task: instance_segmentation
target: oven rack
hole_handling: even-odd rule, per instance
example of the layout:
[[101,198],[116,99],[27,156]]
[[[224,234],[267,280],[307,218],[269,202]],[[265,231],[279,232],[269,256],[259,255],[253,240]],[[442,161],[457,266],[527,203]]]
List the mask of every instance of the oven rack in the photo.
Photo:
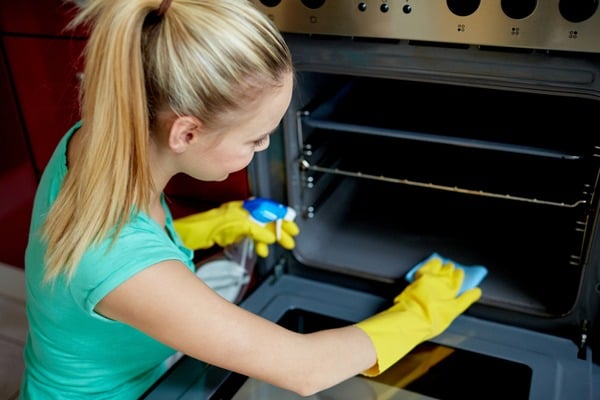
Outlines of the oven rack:
[[[592,115],[597,102],[579,98],[559,99],[550,95],[528,94],[507,100],[520,122],[491,121],[489,125],[464,115],[463,109],[488,116],[499,111],[487,109],[486,98],[503,99],[503,91],[479,88],[458,89],[445,85],[435,85],[436,99],[431,99],[416,90],[412,83],[364,78],[347,81],[335,80],[324,96],[303,107],[296,114],[298,153],[295,157],[300,168],[303,187],[317,191],[330,192],[331,175],[346,176],[449,192],[563,208],[589,208],[596,189],[599,168],[598,147],[585,119],[576,117]],[[557,133],[552,118],[559,115],[572,116],[572,127],[568,133]],[[548,114],[541,119],[524,116],[530,102],[548,106]],[[387,92],[405,94],[410,101],[377,101],[375,94]],[[439,116],[423,116],[421,108],[428,104],[432,110],[441,110]],[[308,195],[318,202],[319,195]]]
[[[347,189],[339,189],[340,186],[349,185],[344,179],[353,179],[396,184],[419,189],[430,189],[470,196],[480,196],[495,200],[503,201],[508,200],[534,206],[544,206],[557,207],[566,211],[570,221],[571,229],[575,238],[570,253],[568,264],[574,267],[580,267],[583,254],[584,243],[589,234],[588,230],[589,216],[589,200],[581,200],[574,204],[559,203],[531,198],[522,198],[508,194],[504,195],[455,187],[451,187],[383,176],[375,176],[358,172],[345,171],[335,168],[328,168],[310,164],[303,158],[300,162],[305,189],[302,194],[302,204],[301,208],[303,217],[312,220],[326,202],[330,201],[334,192]],[[307,175],[308,170],[321,175],[317,180],[314,175]],[[320,188],[316,187],[319,182],[322,186]],[[523,219],[523,224],[527,224],[526,219]]]
[[519,201],[548,206],[570,208],[589,207],[598,179],[598,158],[588,155],[571,158],[539,157],[521,153],[507,155],[501,152],[452,146],[448,148],[445,144],[406,140],[390,136],[365,135],[340,129],[328,130],[316,129],[299,124],[299,135],[308,135],[308,141],[304,143],[296,162],[300,171],[303,187],[315,192],[326,191],[333,180],[330,175],[346,176],[417,187],[425,189],[451,192],[512,201]]
[[[330,193],[322,198],[320,204],[311,203],[313,218],[302,212],[298,223],[303,234],[298,237],[294,253],[296,259],[304,265],[317,269],[389,284],[401,282],[409,269],[434,251],[468,265],[478,264],[485,265],[492,272],[483,284],[485,296],[481,303],[545,317],[567,313],[573,303],[582,267],[582,243],[586,240],[584,231],[576,229],[574,218],[577,210],[566,208],[541,207],[527,202],[508,202],[492,199],[484,204],[473,196],[458,197],[446,191],[434,196],[422,196],[419,189],[409,186],[389,189],[375,180],[343,176],[336,186],[329,187]],[[542,286],[536,285],[541,273],[550,278]],[[532,235],[543,223],[546,228],[542,231]],[[565,293],[558,298],[552,294],[560,290]],[[520,285],[514,283],[514,276],[519,276]],[[470,216],[469,220],[462,217],[467,210]]]
[[[589,203],[587,199],[582,199],[569,203],[517,196],[516,195],[495,193],[452,186],[441,185],[428,182],[421,182],[403,178],[397,178],[381,175],[373,175],[368,173],[347,171],[336,168],[323,167],[316,165],[312,165],[308,160],[303,158],[299,163],[302,170],[346,176],[364,179],[369,179],[384,182],[406,185],[429,189],[439,190],[463,194],[487,197],[505,200],[527,202],[535,204],[569,208],[575,208]],[[305,187],[314,187],[315,177],[305,176]]]

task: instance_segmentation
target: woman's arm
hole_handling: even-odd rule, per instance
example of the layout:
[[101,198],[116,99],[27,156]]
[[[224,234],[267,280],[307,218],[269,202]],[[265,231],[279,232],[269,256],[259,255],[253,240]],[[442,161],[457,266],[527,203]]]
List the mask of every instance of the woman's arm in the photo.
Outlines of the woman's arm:
[[279,387],[294,391],[302,396],[307,396],[328,388],[373,366],[376,362],[376,354],[371,340],[361,329],[351,326],[306,334],[295,333],[224,300],[182,264],[176,261],[166,261],[155,265],[135,275],[107,295],[96,307],[96,311],[107,317],[130,325],[185,354],[211,364],[265,381]]

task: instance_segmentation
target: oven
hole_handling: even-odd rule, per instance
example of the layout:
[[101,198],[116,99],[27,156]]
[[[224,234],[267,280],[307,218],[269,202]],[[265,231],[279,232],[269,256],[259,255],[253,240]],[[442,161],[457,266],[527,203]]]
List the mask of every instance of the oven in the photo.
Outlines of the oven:
[[[600,156],[600,13],[597,0],[365,0],[253,0],[285,34],[295,60],[297,80],[292,102],[268,151],[259,153],[248,169],[252,194],[287,203],[297,211],[301,233],[292,252],[275,249],[254,267],[256,285],[240,305],[300,333],[359,321],[383,308],[406,284],[404,277],[411,267],[435,252],[466,265],[484,265],[489,273],[482,283],[483,297],[442,334],[419,347],[378,378],[355,377],[313,398],[342,399],[600,399],[600,219],[598,211]],[[292,394],[183,356],[147,395],[147,399],[295,399]]]

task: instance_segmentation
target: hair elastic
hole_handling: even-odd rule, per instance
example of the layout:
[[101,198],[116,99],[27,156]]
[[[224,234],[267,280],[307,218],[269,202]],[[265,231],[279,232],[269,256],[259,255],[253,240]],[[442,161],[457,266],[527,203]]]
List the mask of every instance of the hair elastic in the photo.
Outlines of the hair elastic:
[[172,0],[162,0],[160,5],[158,9],[156,14],[158,17],[162,17],[170,6]]

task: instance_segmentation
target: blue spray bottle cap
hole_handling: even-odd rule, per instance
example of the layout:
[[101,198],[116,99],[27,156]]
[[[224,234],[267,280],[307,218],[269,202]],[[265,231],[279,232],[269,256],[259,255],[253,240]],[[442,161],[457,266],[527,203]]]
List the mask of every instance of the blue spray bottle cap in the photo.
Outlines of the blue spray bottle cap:
[[295,219],[296,213],[294,209],[272,200],[264,198],[254,197],[244,201],[243,208],[247,210],[254,221],[260,224],[264,225],[270,222],[276,222],[276,236],[279,241],[281,235],[281,224],[283,220],[291,221]]
[[251,198],[244,201],[243,206],[250,214],[251,217],[257,222],[263,224],[283,219],[284,220],[293,220],[295,217],[295,212],[293,209],[282,204],[269,199],[261,198]]

